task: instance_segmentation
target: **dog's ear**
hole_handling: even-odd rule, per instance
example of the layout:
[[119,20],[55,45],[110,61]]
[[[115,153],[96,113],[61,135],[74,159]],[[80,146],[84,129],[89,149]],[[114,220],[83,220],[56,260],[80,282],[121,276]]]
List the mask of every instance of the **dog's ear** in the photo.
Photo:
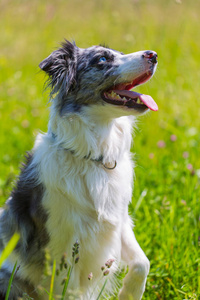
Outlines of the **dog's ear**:
[[54,52],[51,54],[39,64],[40,69],[48,73],[49,75],[50,68],[53,64],[53,54]]
[[61,47],[53,52],[45,59],[38,66],[49,75],[48,86],[52,88],[51,94],[54,94],[58,92],[62,92],[62,95],[67,94],[71,87],[75,83],[76,71],[76,56],[75,52],[77,51],[77,46],[66,40],[62,43],[62,47]]

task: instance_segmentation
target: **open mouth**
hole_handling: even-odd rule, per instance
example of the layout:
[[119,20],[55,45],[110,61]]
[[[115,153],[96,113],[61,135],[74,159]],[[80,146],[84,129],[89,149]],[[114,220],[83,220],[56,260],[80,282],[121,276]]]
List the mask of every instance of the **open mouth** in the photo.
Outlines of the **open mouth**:
[[136,87],[136,86],[144,83],[150,79],[152,75],[151,71],[146,73],[136,78],[130,83],[122,83],[114,86],[103,92],[103,100],[110,104],[128,107],[128,108],[132,108],[140,111],[144,111],[148,109],[150,109],[153,111],[157,111],[158,107],[156,103],[151,96],[131,91],[132,88]]

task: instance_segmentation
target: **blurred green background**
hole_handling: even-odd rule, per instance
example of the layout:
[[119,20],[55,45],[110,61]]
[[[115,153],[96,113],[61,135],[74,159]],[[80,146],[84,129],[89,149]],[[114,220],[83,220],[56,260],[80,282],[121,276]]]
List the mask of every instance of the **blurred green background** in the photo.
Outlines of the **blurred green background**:
[[0,146],[0,200],[3,205],[11,190],[25,152],[32,148],[35,136],[39,130],[46,131],[49,111],[47,92],[43,92],[45,77],[43,73],[39,71],[38,64],[55,49],[64,38],[75,40],[78,47],[87,47],[95,44],[104,43],[115,49],[128,53],[143,50],[155,50],[158,54],[158,67],[154,78],[144,86],[138,87],[137,91],[149,94],[155,99],[159,107],[159,111],[150,113],[139,119],[132,150],[136,153],[136,177],[133,201],[130,207],[130,213],[136,222],[135,233],[138,240],[151,262],[151,269],[143,299],[199,299],[200,283],[198,236],[199,236],[200,160],[199,148],[200,138],[200,84],[200,24],[199,20],[200,8],[200,0],[149,0],[95,0],[91,1],[71,0],[44,1],[30,0],[0,0],[0,127],[1,131]]

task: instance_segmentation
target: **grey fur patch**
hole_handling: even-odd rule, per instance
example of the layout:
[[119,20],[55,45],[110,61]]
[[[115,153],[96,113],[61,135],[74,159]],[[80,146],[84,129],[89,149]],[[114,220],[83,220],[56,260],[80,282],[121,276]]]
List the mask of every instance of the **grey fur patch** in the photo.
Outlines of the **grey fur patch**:
[[[115,71],[118,66],[114,53],[123,54],[119,52],[102,46],[94,46],[89,48],[83,49],[78,48],[75,44],[70,43],[69,41],[65,41],[62,45],[62,47],[55,51],[48,57],[40,63],[40,68],[46,72],[49,76],[49,86],[51,86],[51,96],[56,95],[57,103],[61,116],[62,116],[69,112],[80,112],[83,105],[88,105],[97,103],[103,105],[105,104],[101,96],[102,92],[112,86],[118,75]],[[106,61],[100,61],[103,56]]]
[[[9,296],[9,300],[17,300],[25,293],[26,293],[31,296],[36,295],[35,299],[38,299],[35,292],[35,288],[28,282],[20,279],[18,278],[17,273],[14,277],[14,282],[13,280]],[[0,300],[6,299],[5,298],[5,294],[6,296],[7,289],[11,275],[11,273],[6,270],[2,268],[0,274]]]
[[[28,154],[26,163],[23,167],[15,188],[12,193],[11,196],[6,203],[6,207],[1,214],[0,221],[0,238],[1,236],[0,244],[2,249],[5,246],[15,232],[19,232],[20,236],[20,240],[15,250],[26,265],[35,265],[39,268],[43,267],[45,260],[45,256],[44,249],[50,239],[45,228],[45,224],[48,217],[41,204],[41,201],[45,188],[39,181],[37,166],[33,162],[33,155]],[[0,270],[0,278],[2,278],[2,270]],[[0,292],[1,290],[1,284],[0,286]]]
[[49,87],[51,87],[51,97],[59,91],[61,98],[65,96],[75,82],[76,58],[76,52],[78,49],[74,42],[73,44],[68,41],[66,41],[61,44],[61,47],[53,52],[45,59],[38,66],[50,76],[47,82]]

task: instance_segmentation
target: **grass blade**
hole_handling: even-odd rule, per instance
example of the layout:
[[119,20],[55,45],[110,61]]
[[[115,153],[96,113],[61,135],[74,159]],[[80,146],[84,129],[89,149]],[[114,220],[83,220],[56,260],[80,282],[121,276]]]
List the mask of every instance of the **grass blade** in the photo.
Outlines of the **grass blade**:
[[53,300],[53,290],[55,277],[56,269],[56,260],[54,260],[53,264],[53,268],[52,273],[50,286],[49,299],[49,300]]
[[5,300],[8,300],[12,284],[13,279],[15,274],[15,271],[17,266],[17,262],[16,262],[12,272],[11,277],[10,277],[8,286],[5,298]]
[[107,277],[104,283],[98,296],[96,300],[99,300],[107,283],[108,279]]
[[68,286],[69,282],[73,268],[73,266],[70,266],[68,270],[66,281],[65,281],[63,290],[61,300],[65,300],[64,299]]
[[15,248],[20,238],[20,235],[17,233],[15,233],[10,240],[2,252],[0,259],[0,267],[1,269],[2,265],[4,262],[12,252]]

